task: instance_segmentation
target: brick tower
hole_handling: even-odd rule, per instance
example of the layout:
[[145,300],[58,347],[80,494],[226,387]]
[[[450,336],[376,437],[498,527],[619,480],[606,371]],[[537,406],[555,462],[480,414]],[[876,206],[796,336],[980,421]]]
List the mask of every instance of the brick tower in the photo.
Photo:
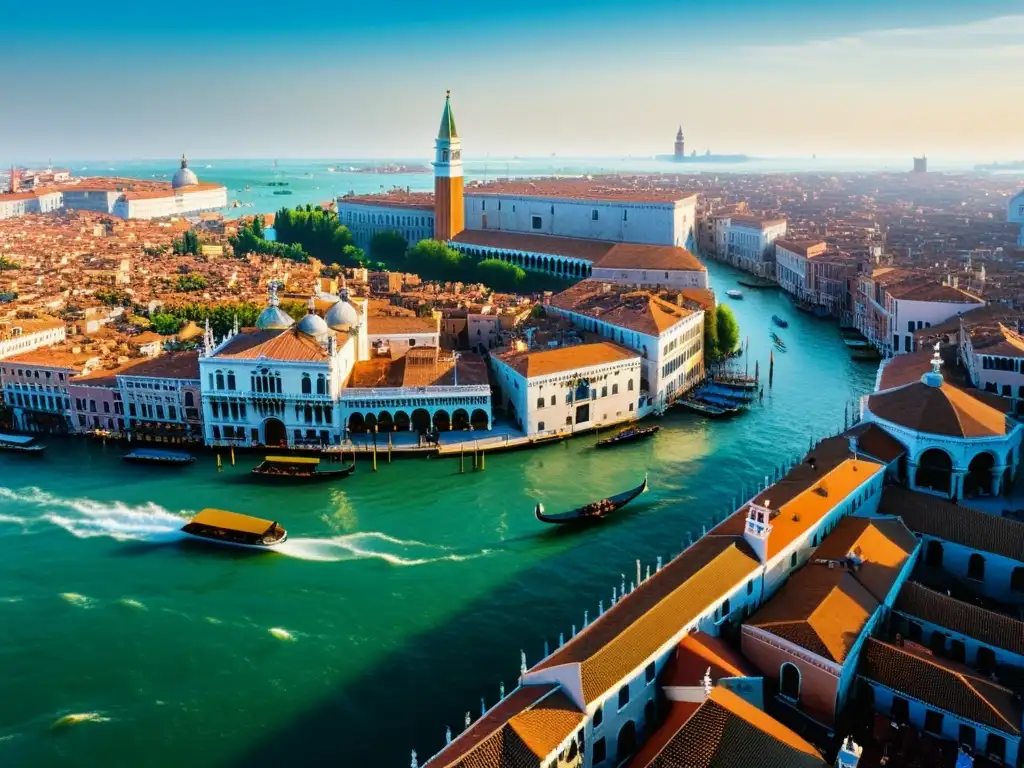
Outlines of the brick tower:
[[447,91],[445,104],[439,131],[435,144],[435,159],[434,163],[435,183],[435,208],[434,239],[443,242],[448,241],[465,228],[463,189],[463,168],[461,158],[461,146],[450,104],[450,91]]

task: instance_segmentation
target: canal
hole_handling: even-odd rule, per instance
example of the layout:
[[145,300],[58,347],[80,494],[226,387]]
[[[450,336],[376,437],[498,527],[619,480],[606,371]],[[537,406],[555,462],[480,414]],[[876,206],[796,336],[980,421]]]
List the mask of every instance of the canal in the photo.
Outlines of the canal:
[[[0,765],[144,764],[153,766],[329,763],[342,766],[405,766],[416,747],[422,761],[443,745],[446,724],[458,732],[466,711],[476,718],[482,697],[493,705],[502,682],[511,691],[517,677],[522,648],[530,663],[604,599],[638,560],[651,565],[678,552],[688,531],[698,533],[745,486],[806,450],[810,439],[842,428],[844,406],[871,388],[876,367],[849,360],[834,324],[796,312],[781,293],[745,290],[743,300],[724,299],[726,289],[737,287],[730,267],[708,265],[718,296],[730,303],[766,380],[772,314],[789,320],[788,329],[776,329],[789,351],[776,355],[774,385],[749,413],[725,422],[672,411],[653,440],[600,452],[590,436],[534,451],[488,457],[485,471],[460,475],[458,459],[398,459],[371,474],[366,464],[350,479],[334,485],[285,491],[247,483],[250,456],[218,473],[212,457],[180,472],[123,465],[121,449],[84,442],[60,441],[40,460],[0,455]],[[286,556],[223,552],[183,545],[175,535],[181,517],[208,505],[280,520],[291,532]],[[552,531],[536,522],[531,511],[539,499],[551,512],[635,486],[649,473],[651,490],[627,515],[575,534]]]

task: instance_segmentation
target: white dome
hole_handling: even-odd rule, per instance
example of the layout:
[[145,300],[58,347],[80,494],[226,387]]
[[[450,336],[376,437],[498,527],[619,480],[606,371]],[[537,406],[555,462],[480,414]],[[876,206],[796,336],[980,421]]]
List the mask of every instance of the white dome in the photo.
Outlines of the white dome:
[[294,320],[285,312],[275,305],[270,305],[263,310],[256,321],[256,327],[260,329],[267,330],[286,329],[294,325]]
[[303,317],[295,327],[297,331],[321,340],[328,336],[330,331],[325,320],[312,312]]
[[171,182],[172,188],[177,189],[183,187],[196,185],[199,183],[196,174],[187,167],[187,160],[183,154],[180,169],[174,175]]
[[326,323],[331,329],[339,330],[343,327],[348,328],[357,327],[360,323],[359,311],[351,303],[343,299],[335,303],[327,312],[325,318]]

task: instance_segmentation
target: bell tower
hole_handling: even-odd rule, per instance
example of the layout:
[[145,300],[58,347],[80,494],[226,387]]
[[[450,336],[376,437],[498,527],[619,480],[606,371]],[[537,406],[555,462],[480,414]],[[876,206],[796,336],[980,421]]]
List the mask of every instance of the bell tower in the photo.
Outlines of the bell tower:
[[435,144],[435,159],[433,163],[435,176],[435,208],[434,239],[444,243],[465,229],[463,186],[463,167],[461,159],[461,146],[450,104],[450,89],[446,94],[446,99],[439,131]]
[[680,124],[675,140],[674,147],[674,158],[679,159],[685,157],[685,148],[683,131]]

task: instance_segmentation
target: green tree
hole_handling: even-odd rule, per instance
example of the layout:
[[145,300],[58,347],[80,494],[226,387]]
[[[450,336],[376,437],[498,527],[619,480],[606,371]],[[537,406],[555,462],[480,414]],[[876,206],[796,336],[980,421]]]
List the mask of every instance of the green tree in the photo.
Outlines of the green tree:
[[353,245],[346,245],[343,249],[341,263],[342,265],[351,267],[366,266],[368,263],[368,259],[364,250]]
[[150,321],[151,329],[155,332],[161,335],[172,335],[177,333],[184,325],[184,320],[172,314],[164,313],[159,313],[151,316]]
[[706,361],[713,361],[719,358],[720,354],[718,348],[717,311],[704,311],[704,357]]
[[301,320],[308,312],[308,307],[306,302],[296,300],[282,301],[279,307],[294,320]]
[[172,249],[175,254],[184,255],[199,255],[201,252],[201,244],[198,235],[195,231],[190,229],[182,234],[181,238],[176,238],[172,243]]
[[465,257],[460,253],[440,242],[427,239],[423,239],[408,251],[406,261],[408,270],[428,280],[446,281],[471,279],[471,275],[465,274]]
[[0,271],[17,270],[21,268],[21,265],[4,257],[0,256]]
[[235,235],[229,238],[229,242],[236,257],[243,257],[252,253],[268,255],[299,262],[307,262],[310,258],[301,245],[293,243],[285,243],[269,241],[264,238],[265,231],[262,217],[255,217],[253,221],[242,226]]
[[514,293],[519,290],[526,278],[526,272],[518,266],[496,259],[485,259],[475,264],[475,280],[480,282],[497,291]]
[[409,244],[405,237],[395,230],[386,230],[376,233],[373,237],[370,244],[370,257],[387,265],[394,265],[400,267],[409,248]]
[[178,278],[176,285],[177,290],[183,292],[190,292],[205,289],[208,285],[206,279],[200,274],[193,273],[193,274],[184,275]]
[[740,329],[731,308],[724,304],[719,304],[716,310],[716,346],[720,355],[725,355],[730,353],[738,347],[740,340]]

